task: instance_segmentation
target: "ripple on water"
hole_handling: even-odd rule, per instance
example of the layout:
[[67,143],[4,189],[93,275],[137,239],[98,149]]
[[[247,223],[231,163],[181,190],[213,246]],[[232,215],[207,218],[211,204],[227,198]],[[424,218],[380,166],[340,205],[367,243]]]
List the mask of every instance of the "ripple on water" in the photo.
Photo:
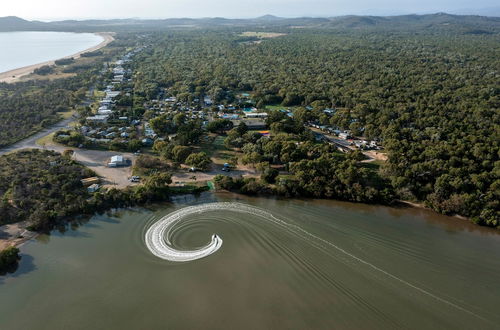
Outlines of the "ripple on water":
[[[217,252],[223,246],[223,239],[214,233],[206,245],[191,250],[181,250],[175,247],[183,244],[192,230],[205,232],[209,232],[210,224],[214,222],[236,223],[249,233],[242,238],[247,240],[246,244],[253,244],[265,252],[273,251],[278,254],[283,262],[288,262],[294,270],[294,276],[301,276],[308,279],[311,284],[321,291],[325,286],[334,287],[339,292],[355,302],[358,307],[370,310],[381,319],[388,321],[390,317],[349,288],[345,283],[337,281],[330,274],[326,274],[319,266],[308,261],[307,251],[292,248],[283,244],[277,239],[266,232],[258,222],[246,221],[240,221],[240,216],[232,217],[227,214],[215,213],[219,211],[230,211],[234,213],[250,215],[264,223],[279,227],[281,234],[287,234],[315,249],[322,251],[329,257],[352,267],[362,267],[371,271],[373,275],[407,287],[422,295],[459,310],[484,320],[484,318],[452,301],[441,297],[421,287],[411,283],[357,256],[337,245],[307,231],[299,226],[280,219],[265,210],[244,204],[232,202],[218,202],[186,207],[171,213],[163,217],[148,228],[144,236],[146,246],[152,254],[162,259],[174,262],[188,262],[207,257]],[[404,244],[397,245],[393,242],[388,242],[396,251],[411,255],[422,261],[427,261],[425,257]],[[376,242],[383,239],[367,232],[363,234],[366,240]],[[263,253],[264,257],[270,253]]]

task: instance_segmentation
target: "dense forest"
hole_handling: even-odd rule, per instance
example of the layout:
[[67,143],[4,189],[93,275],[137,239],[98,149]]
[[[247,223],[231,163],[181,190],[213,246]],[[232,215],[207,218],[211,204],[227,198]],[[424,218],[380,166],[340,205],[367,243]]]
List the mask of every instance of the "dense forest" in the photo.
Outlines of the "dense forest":
[[388,152],[389,160],[380,170],[380,174],[390,181],[399,198],[424,202],[435,210],[447,214],[459,214],[470,217],[476,222],[495,227],[499,224],[500,170],[499,154],[500,132],[499,128],[500,118],[500,36],[496,34],[475,34],[456,32],[411,33],[403,31],[375,32],[321,29],[290,29],[285,36],[258,41],[241,35],[237,29],[197,32],[176,32],[157,34],[152,37],[150,48],[138,56],[135,63],[135,93],[146,98],[154,98],[162,88],[166,88],[180,99],[193,99],[207,93],[215,102],[230,102],[236,91],[249,91],[259,108],[268,105],[330,107],[339,110],[330,118],[321,118],[342,129],[349,129],[368,138],[380,140]]
[[0,157],[0,166],[2,170],[0,174],[0,224],[27,220],[32,222],[35,227],[45,227],[50,219],[75,213],[73,209],[83,203],[89,197],[80,180],[93,175],[92,171],[55,152],[47,151],[31,150],[33,151],[22,151],[6,155]]
[[24,83],[10,84],[0,84],[0,147],[14,143],[18,140],[54,123],[62,119],[59,113],[69,111],[83,99],[86,91],[80,79],[69,78],[52,82],[32,81]]
[[149,202],[167,199],[171,192],[168,186],[171,182],[170,173],[166,172],[153,174],[142,185],[120,190],[112,188],[90,194],[80,180],[96,175],[91,170],[77,163],[71,159],[71,153],[60,154],[55,151],[32,149],[0,156],[0,220],[0,225],[28,220],[29,229],[37,231],[45,231],[78,215],[92,215],[96,212],[102,212],[112,208],[124,207],[143,204]]

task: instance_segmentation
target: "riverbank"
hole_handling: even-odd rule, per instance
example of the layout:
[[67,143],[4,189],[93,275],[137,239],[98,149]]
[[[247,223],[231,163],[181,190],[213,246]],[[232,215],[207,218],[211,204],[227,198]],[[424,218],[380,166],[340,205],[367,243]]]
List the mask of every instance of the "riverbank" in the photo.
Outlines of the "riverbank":
[[[10,246],[14,246],[17,247],[39,235],[39,233],[30,231],[26,229],[29,224],[25,221],[21,222],[0,226],[0,251]],[[171,186],[173,195],[187,195],[197,193],[199,193],[205,189],[200,188],[193,190],[193,187],[179,187]],[[421,209],[432,212],[436,215],[440,215],[440,214],[422,204],[411,202],[409,201],[397,200],[396,203],[402,206],[417,209]],[[452,216],[464,220],[469,220],[468,218],[458,215]],[[219,190],[216,192],[225,192],[233,194],[234,193],[226,190]],[[318,201],[328,201],[328,199],[318,199]],[[124,189],[124,187],[118,187],[118,189]],[[359,204],[362,205],[369,205],[367,204]]]
[[[440,214],[440,213],[427,206],[423,203],[419,203],[403,200],[395,200],[396,203],[403,206],[413,208],[423,209],[427,210]],[[470,222],[471,222],[471,219],[467,217],[458,214],[454,214],[449,216]]]
[[31,65],[0,73],[0,82],[13,83],[17,81],[21,78],[32,73],[36,69],[46,65],[54,65],[56,60],[63,59],[72,58],[76,59],[80,58],[83,53],[95,51],[106,46],[114,40],[114,33],[108,32],[95,33],[95,34],[101,36],[104,40],[96,46],[83,50],[75,54],[71,55],[61,58],[36,64]]
[[32,239],[39,235],[38,233],[27,230],[26,227],[29,224],[25,221],[16,223],[0,226],[0,251],[4,250],[10,246],[19,246],[27,241]]

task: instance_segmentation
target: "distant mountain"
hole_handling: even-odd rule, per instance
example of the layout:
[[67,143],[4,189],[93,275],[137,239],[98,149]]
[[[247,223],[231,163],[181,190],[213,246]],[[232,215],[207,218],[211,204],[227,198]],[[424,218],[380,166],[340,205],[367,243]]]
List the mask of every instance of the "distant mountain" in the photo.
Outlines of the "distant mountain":
[[251,19],[230,19],[219,17],[194,19],[190,18],[177,18],[148,20],[136,19],[88,20],[79,21],[75,20],[69,20],[50,22],[29,21],[16,17],[0,17],[0,31],[72,31],[77,32],[118,31],[159,31],[174,28],[206,28],[229,27],[256,28],[274,28],[303,27],[340,30],[376,30],[380,31],[403,30],[411,31],[443,29],[460,33],[484,34],[495,33],[500,33],[500,17],[494,17],[463,15],[454,15],[443,13],[424,15],[376,16],[346,16],[326,18],[313,18],[309,17],[287,18],[267,15]]
[[500,6],[495,7],[483,8],[465,9],[455,10],[451,12],[452,14],[463,15],[475,15],[493,17],[500,17]]
[[426,15],[411,15],[389,16],[385,17],[377,16],[348,16],[332,18],[329,24],[327,24],[330,28],[341,29],[368,29],[391,30],[404,30],[413,31],[418,30],[441,29],[452,30],[465,33],[481,31],[488,33],[500,33],[500,17],[470,16],[453,15],[444,13],[437,13]]
[[43,28],[47,23],[36,21],[29,21],[13,16],[9,16],[7,17],[0,17],[0,31],[23,31]]
[[263,16],[258,17],[254,20],[265,21],[274,21],[280,20],[284,19],[273,15],[265,15]]

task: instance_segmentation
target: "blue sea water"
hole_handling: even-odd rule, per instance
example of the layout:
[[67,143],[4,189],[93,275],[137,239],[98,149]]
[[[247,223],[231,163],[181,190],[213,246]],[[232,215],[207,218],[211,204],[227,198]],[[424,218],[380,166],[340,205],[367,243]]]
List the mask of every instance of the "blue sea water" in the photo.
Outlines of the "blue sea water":
[[72,55],[97,45],[103,41],[103,37],[90,33],[47,32],[33,32],[0,32],[0,73],[27,66],[53,60]]

